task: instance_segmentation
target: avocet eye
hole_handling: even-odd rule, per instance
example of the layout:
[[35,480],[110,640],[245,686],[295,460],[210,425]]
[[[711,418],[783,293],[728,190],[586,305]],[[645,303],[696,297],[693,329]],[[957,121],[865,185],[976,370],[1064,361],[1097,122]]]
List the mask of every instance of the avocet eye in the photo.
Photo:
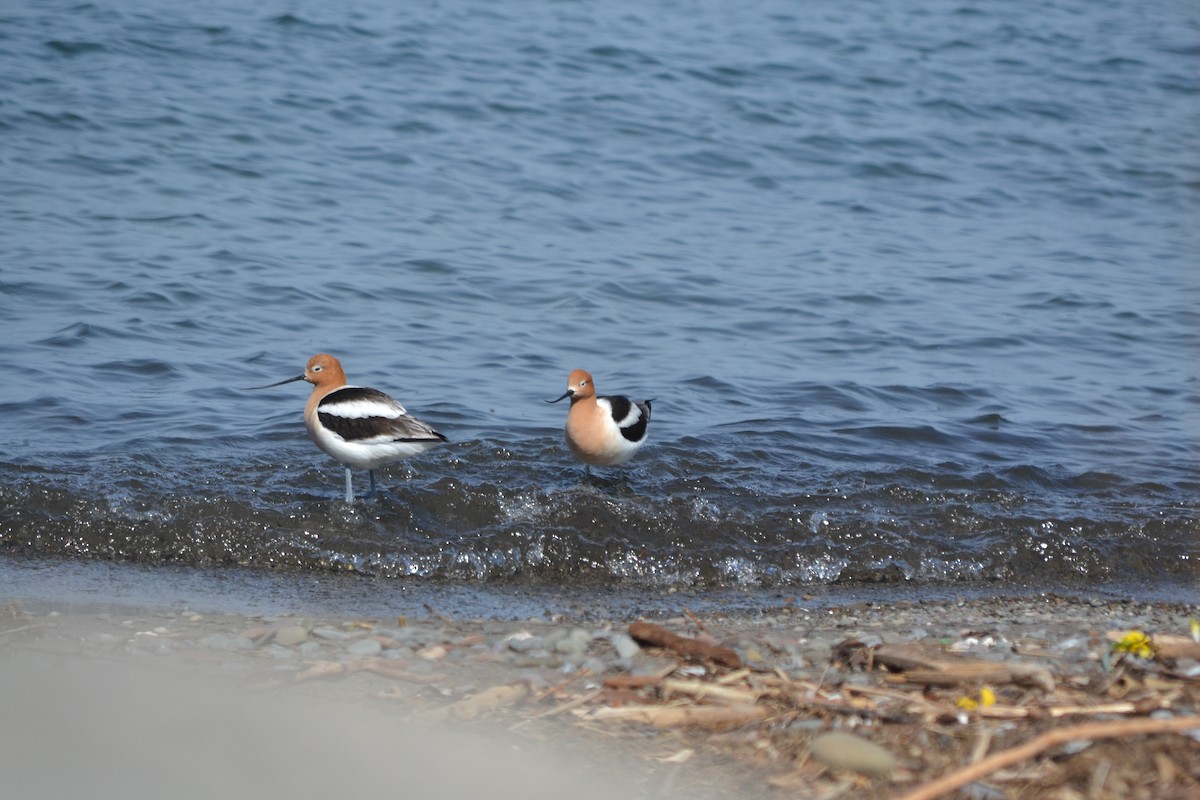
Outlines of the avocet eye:
[[312,367],[312,371],[314,372],[318,372],[322,371],[322,367],[320,365],[316,365]]

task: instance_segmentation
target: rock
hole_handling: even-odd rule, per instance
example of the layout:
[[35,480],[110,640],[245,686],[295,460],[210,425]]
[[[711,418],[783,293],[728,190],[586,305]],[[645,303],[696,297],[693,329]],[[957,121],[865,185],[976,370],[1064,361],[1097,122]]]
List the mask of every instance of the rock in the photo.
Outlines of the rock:
[[435,667],[433,663],[428,661],[417,661],[405,665],[406,670],[411,673],[421,675],[429,675],[434,673]]
[[591,675],[603,675],[608,671],[609,667],[602,659],[592,657],[588,659],[582,664],[581,669],[587,672]]
[[300,645],[297,650],[300,655],[306,658],[315,658],[319,656],[323,649],[321,643],[311,640]]
[[641,651],[641,647],[629,636],[623,633],[615,633],[609,638],[618,655],[618,659],[631,659]]
[[376,638],[363,638],[352,643],[346,648],[346,652],[351,655],[358,657],[368,657],[378,655],[383,649],[382,645]]
[[546,643],[543,638],[522,632],[522,633],[512,635],[505,640],[509,649],[517,653],[526,653],[545,648]]
[[574,661],[582,660],[593,638],[589,632],[581,628],[574,628],[567,635],[559,639],[554,646],[555,651]]
[[887,750],[865,739],[849,733],[834,732],[819,736],[812,742],[811,753],[813,758],[834,769],[848,770],[879,777],[887,777],[895,767],[895,757]]
[[273,658],[283,661],[296,658],[296,652],[288,647],[283,646],[275,643],[273,643],[265,648],[265,652]]
[[273,638],[274,643],[287,647],[291,647],[299,645],[308,640],[309,636],[309,632],[305,627],[297,625],[290,625],[278,629]]
[[214,650],[223,651],[232,651],[240,648],[239,641],[245,641],[223,633],[217,633],[204,638],[200,643],[204,646]]
[[392,627],[384,628],[376,628],[374,632],[376,636],[392,640],[399,644],[411,642],[417,634],[416,630],[410,627],[401,628],[397,627]]
[[417,651],[416,655],[421,658],[429,661],[440,660],[446,657],[449,652],[446,647],[440,644],[436,644]]
[[109,633],[103,632],[97,632],[87,637],[90,643],[109,648],[114,648],[122,642],[121,638]]
[[329,641],[344,641],[351,638],[351,634],[331,627],[317,627],[310,632],[315,637]]
[[765,659],[758,648],[753,646],[743,650],[738,651],[745,663],[752,665],[758,666],[764,663]]

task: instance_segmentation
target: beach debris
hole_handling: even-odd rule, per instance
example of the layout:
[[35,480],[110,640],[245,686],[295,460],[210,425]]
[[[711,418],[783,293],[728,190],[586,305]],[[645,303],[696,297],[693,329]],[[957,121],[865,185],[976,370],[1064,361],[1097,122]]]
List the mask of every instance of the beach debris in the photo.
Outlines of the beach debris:
[[10,599],[0,605],[0,637],[13,634],[30,631],[38,626],[30,624],[32,618],[18,601]]
[[0,623],[23,623],[29,620],[30,616],[25,610],[21,603],[10,598],[0,605]]
[[1023,744],[995,754],[942,777],[902,796],[899,800],[934,800],[1006,767],[1028,760],[1052,748],[1074,742],[1083,742],[1106,738],[1121,738],[1142,735],[1200,730],[1200,716],[1153,718],[1088,723],[1049,731]]
[[[626,745],[664,779],[718,764],[746,764],[750,797],[771,791],[810,798],[907,795],[907,800],[928,800],[957,793],[980,800],[1014,797],[1200,797],[1200,646],[1191,633],[1192,609],[1155,611],[1113,603],[1098,617],[1088,608],[1074,621],[1059,620],[1058,613],[1072,606],[1032,601],[994,622],[967,606],[951,604],[911,611],[856,609],[810,612],[797,607],[763,620],[686,614],[653,622],[587,624],[562,613],[517,621],[452,619],[438,615],[396,621],[239,618],[221,623],[215,615],[179,627],[184,616],[110,620],[109,630],[91,630],[70,644],[102,658],[151,652],[208,663],[238,675],[258,666],[261,688],[333,696],[340,705],[352,697],[403,714],[415,724],[500,725],[536,740],[552,739],[564,725]],[[52,617],[0,609],[0,624],[38,626],[39,638],[56,625]],[[23,637],[0,635],[0,648],[12,647]]]
[[869,646],[857,640],[847,640],[834,647],[835,657],[861,669],[884,668],[896,674],[896,680],[935,686],[946,686],[992,684],[1014,684],[1039,688],[1046,692],[1054,692],[1055,680],[1049,669],[1040,665],[1016,661],[994,661],[954,657],[937,659],[925,648],[913,645],[879,645]]

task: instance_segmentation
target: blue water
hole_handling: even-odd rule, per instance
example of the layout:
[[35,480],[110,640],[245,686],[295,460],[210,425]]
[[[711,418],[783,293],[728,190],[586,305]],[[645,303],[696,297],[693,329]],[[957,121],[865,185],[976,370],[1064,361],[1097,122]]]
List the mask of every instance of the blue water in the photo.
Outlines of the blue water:
[[[0,401],[0,563],[110,561],[176,568],[356,573],[411,582],[792,590],[837,584],[1174,587],[1193,596],[1200,548],[1200,8],[1184,0],[979,4],[956,2],[539,2],[182,4],[120,0],[99,4],[50,2],[0,8],[0,343],[5,365]],[[380,497],[345,505],[339,469],[303,436],[303,383],[257,393],[240,389],[294,376],[320,350],[340,356],[352,381],[386,390],[452,439],[449,446],[384,470]],[[565,408],[549,405],[576,366],[593,371],[600,391],[656,398],[650,442],[626,469],[583,472],[560,439]]]

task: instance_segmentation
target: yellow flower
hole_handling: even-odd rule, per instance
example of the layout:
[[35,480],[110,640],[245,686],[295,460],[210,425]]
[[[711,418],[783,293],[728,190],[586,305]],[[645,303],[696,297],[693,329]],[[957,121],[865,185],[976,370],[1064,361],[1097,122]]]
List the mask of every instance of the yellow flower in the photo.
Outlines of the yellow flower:
[[1132,631],[1113,644],[1113,650],[1117,652],[1125,652],[1140,658],[1152,658],[1154,654],[1154,648],[1150,637],[1142,631]]
[[990,687],[984,686],[981,689],[977,698],[966,695],[961,696],[956,702],[956,706],[966,711],[974,711],[982,707],[988,707],[994,705],[996,701],[996,696],[994,691]]

